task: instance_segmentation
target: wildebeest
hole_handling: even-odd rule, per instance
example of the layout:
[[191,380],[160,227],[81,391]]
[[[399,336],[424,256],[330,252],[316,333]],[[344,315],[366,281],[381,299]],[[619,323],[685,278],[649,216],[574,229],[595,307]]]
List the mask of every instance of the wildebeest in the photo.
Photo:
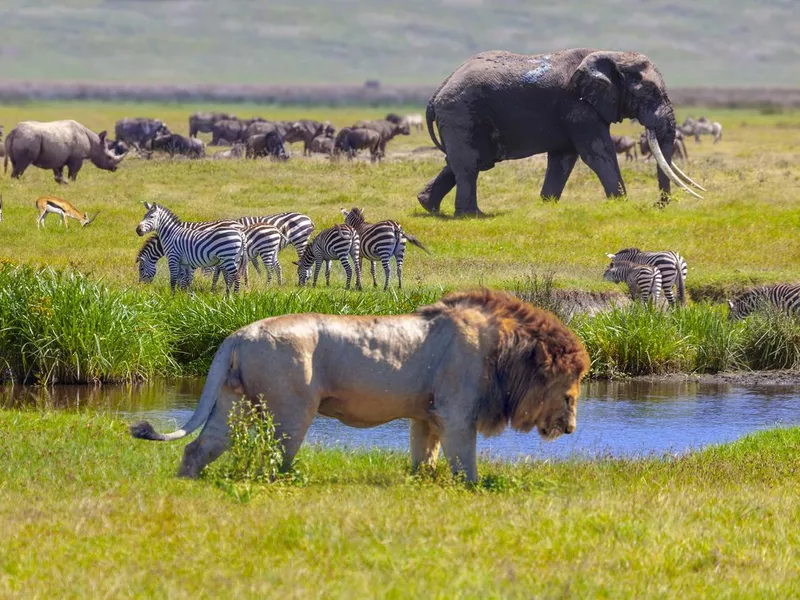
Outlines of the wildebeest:
[[335,128],[328,122],[321,122],[313,120],[300,120],[293,123],[284,136],[284,141],[290,143],[302,141],[304,144],[304,155],[311,154],[311,141],[318,136],[325,135],[332,137],[335,133]]
[[386,146],[389,141],[399,134],[406,135],[410,135],[410,128],[408,124],[404,122],[396,123],[386,120],[378,120],[376,121],[360,121],[353,125],[353,129],[369,129],[377,132],[380,136],[380,155],[385,157]]
[[162,135],[171,133],[164,123],[159,119],[143,118],[124,118],[117,121],[115,125],[115,134],[117,142],[122,142],[143,147],[158,135]]
[[636,143],[633,138],[626,136],[611,135],[611,140],[615,147],[616,153],[619,154],[625,153],[626,161],[633,161],[638,160],[638,157],[636,149]]
[[325,135],[320,135],[311,140],[309,147],[311,153],[320,153],[330,155],[332,155],[334,150],[335,138]]
[[98,135],[74,120],[48,122],[28,121],[20,122],[8,135],[5,142],[6,155],[3,166],[6,172],[9,158],[12,164],[12,178],[20,178],[29,165],[33,165],[40,168],[53,170],[56,182],[64,184],[63,171],[67,166],[69,178],[74,181],[85,159],[89,159],[96,167],[113,172],[126,155],[117,156],[108,147],[105,130]]
[[362,128],[344,128],[340,130],[335,139],[334,148],[334,156],[338,156],[342,152],[346,153],[349,159],[353,158],[359,149],[369,149],[372,162],[381,159],[381,152],[380,148],[381,138],[380,134],[374,130]]
[[260,156],[270,156],[277,159],[288,160],[288,156],[285,149],[281,136],[277,131],[271,131],[255,135],[248,138],[246,144],[246,157],[254,159]]
[[248,125],[247,123],[237,119],[219,120],[213,125],[212,132],[212,139],[209,145],[219,145],[222,139],[232,144],[238,141],[244,142],[246,139],[245,132]]
[[205,146],[201,139],[187,137],[177,134],[170,134],[168,135],[161,135],[155,138],[152,142],[153,150],[163,150],[170,154],[171,157],[176,154],[180,154],[192,158],[201,158],[205,156]]
[[198,112],[190,115],[189,120],[189,133],[190,137],[196,137],[199,132],[212,133],[213,127],[218,121],[225,120],[237,120],[236,115],[222,112]]
[[[684,136],[680,129],[676,129],[675,134],[675,138],[673,146],[673,154],[677,157],[685,161],[688,161],[688,153],[686,148]],[[651,151],[646,132],[641,132],[639,140],[639,149],[643,158],[647,161],[652,157]]]

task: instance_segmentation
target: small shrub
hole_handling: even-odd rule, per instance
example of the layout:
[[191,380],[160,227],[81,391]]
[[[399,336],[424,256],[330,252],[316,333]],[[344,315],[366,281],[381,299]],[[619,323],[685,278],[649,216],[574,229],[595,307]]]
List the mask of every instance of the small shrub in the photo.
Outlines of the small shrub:
[[740,350],[740,362],[748,368],[755,370],[767,370],[800,368],[800,319],[794,318],[773,309],[768,311],[753,314],[746,319],[742,332],[742,340]]

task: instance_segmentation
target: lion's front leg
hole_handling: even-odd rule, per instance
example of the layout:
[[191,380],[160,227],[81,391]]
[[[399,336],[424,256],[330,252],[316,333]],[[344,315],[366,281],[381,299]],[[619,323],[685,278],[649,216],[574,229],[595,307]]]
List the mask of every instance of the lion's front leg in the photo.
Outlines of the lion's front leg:
[[446,423],[442,436],[442,448],[449,462],[454,475],[458,475],[463,472],[467,482],[478,482],[477,472],[476,446],[477,442],[477,427],[467,425],[451,426]]
[[410,424],[410,446],[412,466],[412,471],[417,471],[421,465],[425,464],[433,468],[436,466],[440,448],[440,440],[438,432],[434,430],[429,422],[411,419]]

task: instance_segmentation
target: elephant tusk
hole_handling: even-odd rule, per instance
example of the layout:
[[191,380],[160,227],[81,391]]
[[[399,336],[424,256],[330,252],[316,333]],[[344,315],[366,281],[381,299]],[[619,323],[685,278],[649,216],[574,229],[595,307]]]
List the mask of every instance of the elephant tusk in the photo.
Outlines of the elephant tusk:
[[681,177],[688,183],[694,186],[702,191],[707,192],[705,188],[693,180],[687,175],[679,168],[677,166],[673,161],[671,167],[677,175]]
[[695,196],[699,199],[703,199],[703,197],[693,191],[676,175],[667,162],[662,152],[655,134],[652,130],[647,129],[647,137],[649,145],[658,165],[667,177],[674,183],[691,195]]

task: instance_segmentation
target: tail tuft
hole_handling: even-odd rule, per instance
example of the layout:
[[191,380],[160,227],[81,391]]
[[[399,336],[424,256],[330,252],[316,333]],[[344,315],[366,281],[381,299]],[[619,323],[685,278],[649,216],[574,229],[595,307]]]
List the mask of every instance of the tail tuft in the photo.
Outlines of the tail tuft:
[[158,433],[148,421],[139,421],[130,426],[129,431],[134,438],[141,439],[159,441],[164,441],[164,436]]

